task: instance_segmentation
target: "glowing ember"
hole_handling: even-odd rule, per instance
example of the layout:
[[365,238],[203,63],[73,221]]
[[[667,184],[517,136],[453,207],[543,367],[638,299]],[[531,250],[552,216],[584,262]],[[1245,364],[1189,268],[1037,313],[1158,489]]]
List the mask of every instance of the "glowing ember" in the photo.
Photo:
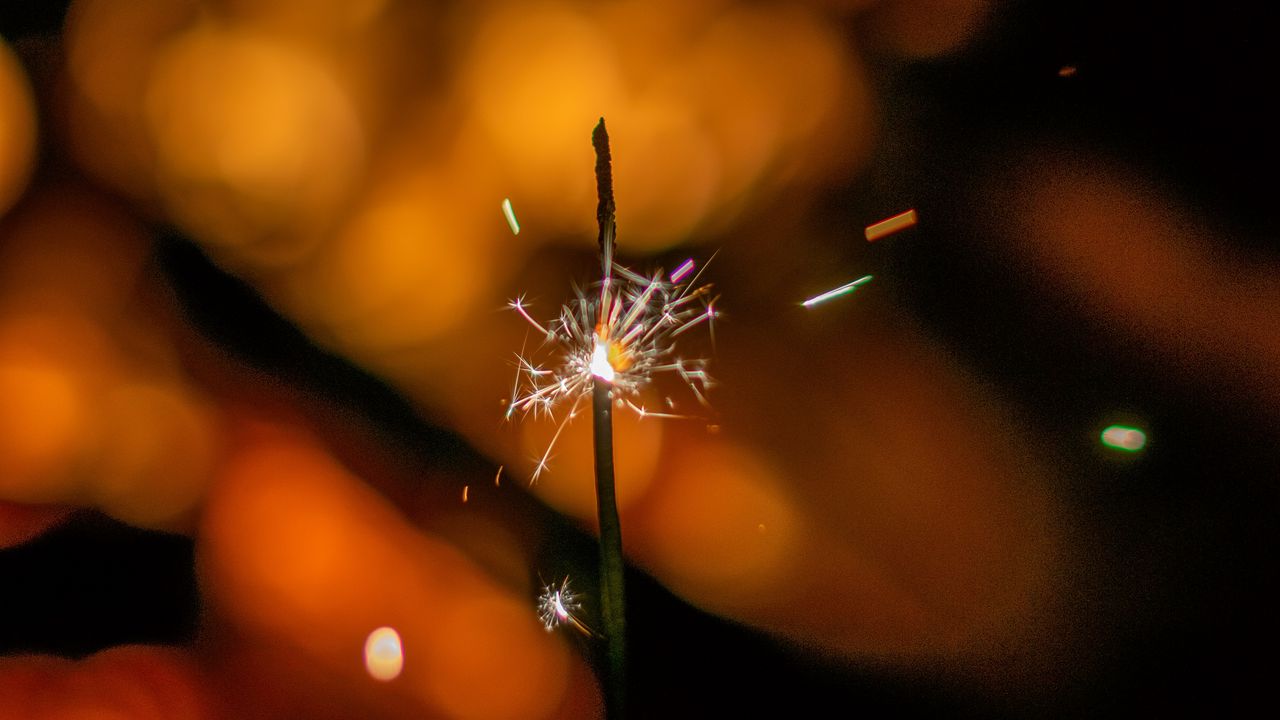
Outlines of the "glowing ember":
[[611,383],[613,382],[615,375],[615,371],[609,360],[609,348],[607,343],[600,341],[596,343],[589,366],[592,374],[597,377]]

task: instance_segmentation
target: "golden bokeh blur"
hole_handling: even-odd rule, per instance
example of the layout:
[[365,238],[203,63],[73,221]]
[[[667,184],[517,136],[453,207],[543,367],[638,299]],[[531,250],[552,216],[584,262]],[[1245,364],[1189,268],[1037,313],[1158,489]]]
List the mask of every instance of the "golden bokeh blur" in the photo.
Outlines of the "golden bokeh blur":
[[88,452],[96,429],[94,395],[111,374],[102,367],[109,363],[100,330],[74,318],[39,316],[7,317],[0,327],[0,390],[6,399],[0,410],[0,491],[6,499],[32,503],[71,502],[82,499],[77,471]]
[[421,174],[380,185],[336,236],[292,282],[291,294],[304,313],[310,313],[346,347],[368,357],[428,342],[466,322],[479,299],[491,292],[493,257],[501,251],[493,245],[496,234],[483,231],[481,209],[465,210],[471,198],[446,179]]
[[122,4],[111,0],[77,0],[69,10],[63,37],[70,88],[65,94],[69,150],[88,171],[128,197],[153,205],[159,192],[155,163],[155,152],[144,126],[144,98],[157,51],[168,41],[170,35],[194,22],[199,7],[185,0],[141,0]]
[[[196,643],[183,649],[121,648],[72,664],[46,659],[0,660],[0,716],[68,717],[546,718],[600,715],[597,682],[565,637],[543,630],[530,600],[551,525],[524,492],[588,530],[596,513],[590,415],[502,419],[514,352],[544,348],[507,305],[527,293],[544,320],[596,267],[592,125],[609,118],[621,257],[639,270],[707,253],[691,246],[714,241],[737,260],[748,308],[785,306],[770,252],[806,253],[835,238],[812,236],[810,210],[868,167],[881,114],[860,40],[909,58],[934,58],[961,48],[984,27],[988,0],[707,0],[562,0],[417,3],[409,0],[73,0],[38,93],[57,150],[35,180],[37,104],[18,56],[0,44],[0,548],[26,541],[82,506],[134,526],[193,534],[201,610]],[[815,345],[795,324],[765,312],[723,335],[712,374],[736,388],[721,417],[648,419],[622,408],[613,416],[618,495],[628,559],[696,607],[838,657],[909,663],[961,656],[1018,655],[1051,631],[1061,515],[1048,490],[1052,473],[1034,452],[996,453],[992,439],[1010,431],[998,400],[911,328],[885,319]],[[1247,267],[1236,284],[1181,300],[1206,249],[1180,236],[1176,214],[1104,171],[1030,177],[1013,201],[1031,235],[1027,263],[1070,268],[1055,279],[1102,315],[1123,316],[1156,346],[1273,391],[1267,366],[1233,350],[1208,350],[1238,332],[1280,359],[1269,323],[1280,301],[1262,269]],[[183,240],[154,241],[169,226],[319,344],[387,382],[412,408],[378,397],[379,409],[435,423],[505,470],[501,486],[429,443],[360,447],[358,412],[289,386],[295,367],[254,369],[192,328],[169,283],[210,279],[183,265]],[[399,452],[459,483],[444,493],[414,465],[412,485],[365,471]],[[235,306],[206,313],[252,343],[263,330]],[[1108,267],[1117,227],[1133,239],[1124,252],[1150,274]],[[1214,320],[1254,289],[1262,301],[1217,327]],[[523,221],[517,234],[498,210],[505,197]],[[187,311],[205,318],[201,286]]]
[[37,187],[0,228],[0,384],[8,399],[0,409],[0,496],[15,501],[96,506],[123,520],[146,527],[179,528],[203,495],[217,444],[216,413],[185,378],[172,343],[162,337],[164,311],[146,289],[147,238],[137,223],[116,205],[84,187],[71,183]]
[[[1234,385],[1246,387],[1263,410],[1273,413],[1280,404],[1280,384],[1273,369],[1280,366],[1280,285],[1266,260],[1230,250],[1225,237],[1142,175],[1100,158],[1067,157],[1057,150],[1022,159],[1012,177],[1001,178],[991,197],[1013,209],[1016,223],[1020,263],[1075,298],[1098,327],[1122,327],[1143,339],[1166,368],[1193,383],[1214,383],[1229,377]],[[1214,280],[1205,282],[1208,268]]]
[[932,58],[956,51],[980,31],[993,10],[993,0],[884,0],[867,13],[867,24],[877,41],[905,55],[920,58]]
[[287,430],[250,430],[244,447],[225,469],[211,496],[200,533],[200,580],[214,613],[253,634],[265,645],[302,654],[333,670],[330,679],[358,698],[372,694],[364,664],[351,662],[353,648],[364,647],[371,626],[393,626],[412,655],[397,682],[420,712],[479,718],[552,716],[570,688],[570,659],[566,648],[544,633],[531,609],[498,586],[453,548],[414,529],[384,501],[307,439]]
[[0,37],[0,217],[12,205],[24,189],[33,169],[36,138],[36,121],[34,101],[24,72],[18,60],[5,42]]
[[792,565],[797,562],[802,519],[781,487],[781,479],[744,448],[687,445],[665,457],[665,470],[636,513],[636,522],[632,527],[651,570],[667,579],[673,590],[703,606],[727,613],[770,606],[792,573]]
[[145,97],[146,124],[157,154],[157,172],[165,205],[192,234],[220,249],[233,250],[235,259],[269,267],[298,261],[331,226],[360,172],[364,157],[364,136],[349,99],[316,57],[282,42],[246,31],[204,24],[173,38],[157,56]]
[[218,716],[217,702],[209,697],[202,669],[190,656],[177,649],[134,645],[111,648],[81,660],[72,660],[50,656],[21,656],[0,658],[0,717],[54,720],[207,720]]

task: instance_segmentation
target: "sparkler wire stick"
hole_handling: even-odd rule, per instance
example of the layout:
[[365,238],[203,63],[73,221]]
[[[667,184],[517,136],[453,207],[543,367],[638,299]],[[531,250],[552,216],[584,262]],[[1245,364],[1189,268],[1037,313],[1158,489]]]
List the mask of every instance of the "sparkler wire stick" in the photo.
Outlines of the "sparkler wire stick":
[[[625,685],[626,633],[624,606],[624,568],[621,532],[615,494],[612,431],[612,383],[597,374],[593,379],[592,401],[594,460],[601,559],[600,576],[602,619],[606,645],[605,700],[607,717],[616,720],[624,716]],[[603,267],[602,300],[607,302],[613,262],[613,249],[616,230],[609,143],[603,117],[591,133],[596,156],[596,174],[598,198],[597,217],[599,225],[599,240]],[[609,303],[602,302],[600,309],[602,319]]]

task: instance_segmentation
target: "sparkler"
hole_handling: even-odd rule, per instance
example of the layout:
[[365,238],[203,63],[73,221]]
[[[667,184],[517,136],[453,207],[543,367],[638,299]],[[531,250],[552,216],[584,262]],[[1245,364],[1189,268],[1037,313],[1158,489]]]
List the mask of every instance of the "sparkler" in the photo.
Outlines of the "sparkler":
[[562,307],[558,317],[544,325],[532,317],[522,297],[508,303],[546,342],[560,350],[559,364],[548,368],[522,353],[516,356],[517,372],[506,417],[515,415],[551,418],[558,426],[531,475],[534,483],[547,468],[553,450],[567,423],[578,415],[595,388],[597,379],[605,381],[614,405],[630,409],[642,418],[684,418],[689,416],[662,409],[657,412],[646,407],[641,394],[663,375],[680,379],[700,405],[708,407],[707,393],[713,383],[706,358],[682,358],[675,353],[676,338],[706,323],[709,328],[717,313],[711,285],[697,285],[701,270],[689,277],[695,267],[692,260],[685,261],[667,278],[661,270],[649,276],[641,275],[613,261],[613,233],[611,229],[601,255],[604,263],[602,280],[590,291],[578,291],[574,300]]
[[595,633],[575,615],[581,610],[581,603],[577,594],[570,587],[569,578],[566,576],[559,585],[552,584],[544,585],[538,600],[538,615],[548,633],[562,625],[569,625],[586,636],[594,637]]
[[684,359],[675,353],[677,338],[705,324],[709,330],[717,314],[711,285],[697,285],[702,271],[689,259],[667,276],[660,270],[645,276],[614,261],[616,229],[608,137],[603,117],[591,135],[597,158],[596,168],[601,279],[561,308],[558,317],[543,325],[532,317],[522,297],[508,303],[558,355],[558,363],[547,368],[522,353],[517,354],[517,371],[506,415],[545,417],[556,423],[556,430],[531,475],[534,482],[546,470],[554,446],[565,428],[590,399],[592,409],[597,505],[601,551],[601,611],[607,645],[606,708],[609,718],[622,717],[625,670],[625,632],[622,540],[614,490],[612,435],[612,408],[628,408],[642,417],[678,418],[684,415],[647,409],[641,396],[659,377],[677,377],[701,405],[708,406],[707,393],[713,382],[707,371],[707,359]]

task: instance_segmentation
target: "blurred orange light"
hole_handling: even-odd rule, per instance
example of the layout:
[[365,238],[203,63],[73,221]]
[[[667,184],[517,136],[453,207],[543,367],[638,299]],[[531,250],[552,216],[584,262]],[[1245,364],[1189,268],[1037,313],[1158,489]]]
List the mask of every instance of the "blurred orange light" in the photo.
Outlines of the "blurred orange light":
[[31,172],[35,149],[36,121],[34,102],[22,66],[0,38],[0,216],[4,213],[24,189]]
[[782,492],[774,475],[745,449],[714,445],[709,447],[685,448],[669,460],[674,465],[660,476],[639,512],[634,537],[643,537],[653,565],[677,591],[711,608],[743,610],[771,605],[770,590],[790,576],[802,520],[788,497]]
[[159,55],[146,94],[146,120],[156,148],[162,194],[174,216],[199,239],[250,253],[250,259],[262,263],[296,262],[310,248],[315,236],[331,227],[363,162],[363,134],[350,99],[320,59],[283,43],[244,31],[202,27],[179,36]]

